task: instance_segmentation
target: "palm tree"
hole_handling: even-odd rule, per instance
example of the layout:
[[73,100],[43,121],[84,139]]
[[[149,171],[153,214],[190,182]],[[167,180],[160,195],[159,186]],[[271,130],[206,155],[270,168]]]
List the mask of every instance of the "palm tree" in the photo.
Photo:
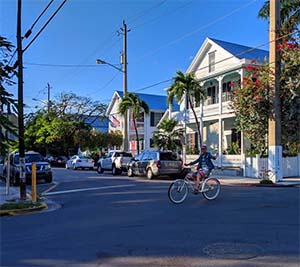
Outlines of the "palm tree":
[[[13,98],[13,94],[9,93],[5,86],[10,86],[14,84],[13,77],[16,73],[13,67],[8,65],[9,60],[8,60],[14,47],[4,36],[0,36],[0,126],[0,138],[1,142],[0,151],[0,155],[5,155],[9,147],[13,142],[7,133],[11,133],[17,136],[17,127],[9,120],[8,115],[11,114],[11,109],[13,109],[15,115],[17,112],[17,101]],[[4,110],[6,107],[6,114],[4,114]]]
[[140,115],[143,111],[145,114],[149,114],[149,107],[146,102],[140,99],[139,96],[133,93],[127,93],[119,104],[118,108],[118,112],[122,115],[124,116],[128,110],[131,110],[134,128],[135,129],[137,145],[137,150],[138,154],[140,153],[139,140],[138,132],[136,124],[136,120]]
[[174,119],[164,119],[160,124],[158,127],[158,130],[153,133],[153,139],[154,145],[158,147],[160,149],[166,150],[170,150],[174,151],[181,147],[181,139],[183,136],[183,130],[182,128],[176,129],[177,124],[178,126],[178,122]]
[[194,108],[194,101],[198,102],[203,102],[206,97],[206,93],[200,85],[196,79],[193,73],[184,74],[180,71],[177,71],[177,75],[173,79],[173,85],[167,89],[168,96],[167,100],[169,104],[172,104],[175,97],[177,102],[181,101],[184,95],[185,95],[187,103],[191,109],[193,113],[196,123],[198,135],[198,145],[199,151],[202,144],[202,138],[201,134],[200,125],[197,115]]
[[[299,29],[300,21],[300,0],[280,0],[280,19],[281,23],[282,35],[294,32],[294,31]],[[266,1],[260,10],[259,9],[258,17],[261,18],[265,19],[269,19],[270,15],[270,1]]]

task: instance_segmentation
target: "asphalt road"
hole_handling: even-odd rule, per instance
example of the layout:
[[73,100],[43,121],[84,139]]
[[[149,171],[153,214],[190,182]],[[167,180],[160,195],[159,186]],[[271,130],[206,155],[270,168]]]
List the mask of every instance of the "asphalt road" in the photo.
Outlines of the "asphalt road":
[[[174,205],[168,200],[167,191],[170,181],[148,181],[144,178],[129,178],[125,176],[112,176],[108,172],[100,175],[93,171],[78,171],[59,169],[54,169],[55,185],[46,197],[51,202],[49,211],[11,217],[1,217],[1,266],[36,267],[73,266],[77,267],[144,266],[163,267],[184,266],[247,266],[298,267],[300,260],[300,222],[299,208],[300,204],[299,187],[282,188],[223,186],[221,194],[217,200],[209,202],[200,195],[190,195],[182,205]],[[39,184],[39,192],[45,191],[51,185]]]

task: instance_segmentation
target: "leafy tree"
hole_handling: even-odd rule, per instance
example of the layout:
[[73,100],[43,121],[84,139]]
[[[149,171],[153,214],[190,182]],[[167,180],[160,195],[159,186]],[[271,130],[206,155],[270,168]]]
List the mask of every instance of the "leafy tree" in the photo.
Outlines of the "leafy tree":
[[160,124],[158,128],[158,130],[153,133],[153,139],[154,145],[163,150],[170,150],[175,151],[180,149],[181,147],[181,140],[183,136],[183,130],[182,128],[176,129],[178,123],[179,122],[173,119],[164,119]]
[[[280,11],[281,31],[281,35],[291,33],[299,29],[300,21],[300,0],[280,0],[281,5],[280,6]],[[270,13],[270,1],[266,1],[261,9],[259,10],[258,17],[261,18],[265,19],[269,19]]]
[[177,71],[177,75],[173,79],[173,85],[167,89],[168,98],[167,99],[169,104],[172,104],[175,97],[177,102],[180,102],[183,98],[185,96],[191,110],[192,110],[196,123],[197,130],[198,134],[198,146],[199,150],[202,144],[202,139],[199,120],[195,111],[194,102],[195,101],[199,103],[204,101],[206,97],[206,93],[200,85],[196,79],[193,73],[184,74],[180,71]]
[[[232,105],[235,111],[237,125],[239,130],[243,131],[247,139],[249,139],[255,152],[263,154],[267,148],[268,121],[270,104],[269,91],[270,71],[268,65],[260,67],[250,66],[247,67],[248,75],[242,82],[242,88],[235,89]],[[278,46],[282,55],[281,60],[280,95],[282,110],[281,127],[282,125],[282,142],[283,146],[290,154],[294,154],[300,151],[300,123],[300,75],[299,71],[300,65],[300,50],[299,41],[294,40],[293,42],[284,42]]]
[[149,108],[146,102],[140,99],[139,96],[133,93],[127,93],[123,98],[120,103],[118,108],[118,112],[124,116],[129,109],[131,111],[133,123],[136,135],[137,146],[137,150],[138,154],[140,153],[139,140],[138,132],[136,124],[136,120],[140,115],[143,111],[146,114],[150,113],[149,112]]
[[268,89],[269,85],[269,70],[268,66],[261,67],[255,66],[248,66],[247,68],[248,74],[242,82],[243,88],[236,88],[233,92],[233,99],[231,105],[235,111],[236,117],[237,129],[243,132],[245,137],[251,142],[253,150],[257,153],[263,154],[267,148],[266,138],[268,129],[269,99]]
[[25,137],[26,147],[40,151],[45,153],[49,152],[55,154],[69,154],[69,150],[74,151],[78,151],[79,144],[81,148],[87,148],[92,145],[92,139],[90,135],[92,128],[84,121],[88,120],[91,122],[98,118],[104,118],[104,114],[106,109],[106,105],[97,101],[93,101],[89,98],[77,96],[74,94],[70,94],[64,93],[59,96],[58,100],[51,101],[51,107],[49,113],[41,110],[34,114],[31,114],[27,119],[26,124]]
[[2,129],[17,136],[16,130],[16,126],[12,123],[4,112],[4,108],[6,107],[7,113],[11,113],[11,107],[16,113],[16,101],[10,93],[6,90],[5,86],[9,86],[14,84],[12,77],[16,74],[13,68],[8,65],[8,59],[10,56],[13,49],[13,45],[4,37],[0,36],[0,126],[1,124],[0,133],[0,139],[1,143],[0,152],[1,155],[5,155],[10,144],[12,144],[12,140],[6,135]]

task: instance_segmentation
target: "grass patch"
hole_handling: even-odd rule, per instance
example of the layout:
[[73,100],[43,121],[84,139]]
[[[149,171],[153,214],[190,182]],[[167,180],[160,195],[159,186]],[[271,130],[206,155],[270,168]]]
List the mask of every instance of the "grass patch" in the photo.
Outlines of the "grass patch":
[[0,210],[14,210],[23,209],[34,208],[41,207],[42,206],[42,202],[38,202],[34,203],[30,201],[31,202],[21,202],[5,203],[1,205],[0,206]]

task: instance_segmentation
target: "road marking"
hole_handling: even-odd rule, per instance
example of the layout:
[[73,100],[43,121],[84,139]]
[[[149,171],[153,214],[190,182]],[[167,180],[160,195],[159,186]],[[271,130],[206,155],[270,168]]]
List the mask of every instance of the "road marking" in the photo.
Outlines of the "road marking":
[[49,188],[42,192],[41,193],[40,195],[42,196],[46,195],[49,191],[51,191],[59,185],[59,183],[57,182],[53,182],[53,185]]
[[111,186],[97,187],[89,188],[79,189],[67,190],[61,191],[51,192],[44,194],[46,196],[62,194],[69,193],[73,193],[87,191],[97,190],[106,189],[119,188],[126,187],[130,187],[137,186],[134,184],[125,185],[121,185]]

